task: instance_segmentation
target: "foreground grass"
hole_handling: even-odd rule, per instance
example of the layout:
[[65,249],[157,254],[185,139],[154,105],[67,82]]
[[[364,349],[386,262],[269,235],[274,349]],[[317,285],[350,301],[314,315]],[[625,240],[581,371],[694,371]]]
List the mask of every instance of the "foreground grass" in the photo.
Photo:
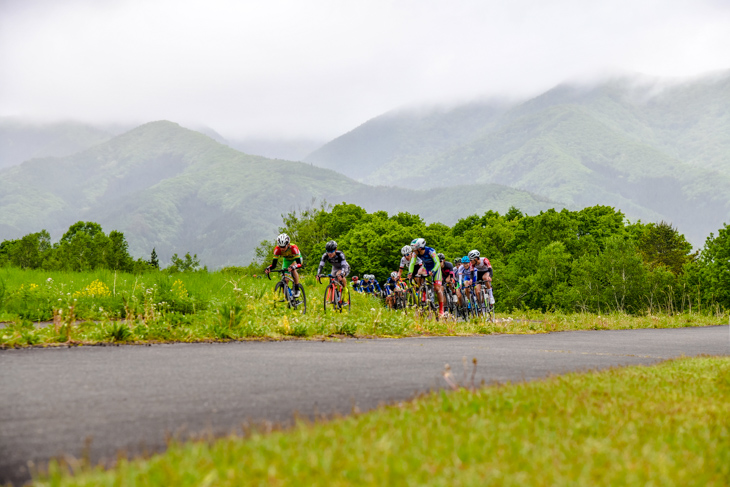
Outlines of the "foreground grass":
[[241,438],[233,436],[209,442],[171,443],[166,452],[146,460],[121,461],[111,471],[81,466],[73,477],[55,463],[50,465],[50,474],[36,480],[38,486],[89,485],[489,485],[729,485],[730,470],[730,357],[681,359],[650,367],[632,367],[596,373],[571,374],[535,382],[489,387],[472,392],[464,389],[451,393],[435,393],[416,400],[343,419],[316,424],[299,423],[290,430]]
[[[388,310],[376,298],[352,293],[352,309],[342,314],[324,314],[322,307],[323,286],[310,277],[303,279],[308,296],[308,307],[306,315],[288,309],[281,303],[276,303],[272,292],[274,281],[218,272],[176,274],[154,273],[137,276],[104,271],[73,273],[0,269],[0,321],[8,322],[0,332],[0,348],[66,343],[83,344],[122,342],[154,342],[251,339],[296,337],[303,338],[337,336],[392,336],[489,334],[496,333],[539,333],[570,330],[604,329],[659,328],[722,324],[726,319],[710,314],[692,313],[654,316],[631,316],[616,313],[607,315],[524,312],[510,314],[498,313],[496,323],[475,320],[468,322],[432,319]],[[55,320],[53,325],[39,328],[33,323]]]

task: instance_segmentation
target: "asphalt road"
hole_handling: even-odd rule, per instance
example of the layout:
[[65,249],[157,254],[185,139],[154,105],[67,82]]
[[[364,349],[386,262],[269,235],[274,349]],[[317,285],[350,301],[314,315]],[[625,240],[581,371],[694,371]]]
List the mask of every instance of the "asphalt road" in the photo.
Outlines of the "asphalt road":
[[486,382],[530,380],[564,372],[636,364],[650,364],[680,355],[730,355],[730,328],[726,326],[696,328],[566,332],[537,335],[505,335],[468,337],[349,340],[338,342],[294,341],[8,350],[0,351],[0,484],[9,481],[19,483],[29,478],[28,464],[43,465],[49,458],[64,454],[80,457],[87,438],[91,438],[91,460],[113,459],[121,448],[131,454],[164,449],[166,434],[224,433],[239,427],[245,421],[291,422],[295,411],[303,415],[349,413],[354,406],[365,411],[381,403],[408,399],[417,393],[446,386],[441,374],[447,362],[461,376],[463,357],[478,359],[477,380]]

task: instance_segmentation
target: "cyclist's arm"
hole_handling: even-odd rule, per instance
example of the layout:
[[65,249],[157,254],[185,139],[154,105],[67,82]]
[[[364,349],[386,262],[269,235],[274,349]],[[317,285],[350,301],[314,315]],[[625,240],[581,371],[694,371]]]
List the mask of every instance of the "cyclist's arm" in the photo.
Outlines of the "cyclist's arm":
[[434,271],[441,268],[440,267],[441,265],[440,260],[436,251],[434,250],[431,254],[434,261]]
[[270,266],[268,267],[271,269],[275,269],[278,263],[278,259],[276,258],[274,258]]
[[325,260],[327,255],[326,251],[322,256],[317,271],[316,275],[320,275],[322,270],[324,266],[326,261]]
[[409,265],[409,274],[412,274],[416,263],[417,257],[415,253],[415,251],[411,256],[410,262]]

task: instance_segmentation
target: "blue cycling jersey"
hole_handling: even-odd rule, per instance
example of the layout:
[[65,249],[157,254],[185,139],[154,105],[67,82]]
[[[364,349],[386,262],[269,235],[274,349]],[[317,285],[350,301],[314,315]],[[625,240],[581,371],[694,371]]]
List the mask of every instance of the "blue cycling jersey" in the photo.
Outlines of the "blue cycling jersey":
[[425,253],[420,256],[424,266],[428,272],[431,272],[434,268],[436,264],[435,260],[438,261],[438,257],[435,249],[428,247],[424,247]]
[[375,281],[370,281],[366,282],[363,286],[363,290],[364,292],[373,293],[377,290],[380,293],[381,289],[377,280],[373,280]]

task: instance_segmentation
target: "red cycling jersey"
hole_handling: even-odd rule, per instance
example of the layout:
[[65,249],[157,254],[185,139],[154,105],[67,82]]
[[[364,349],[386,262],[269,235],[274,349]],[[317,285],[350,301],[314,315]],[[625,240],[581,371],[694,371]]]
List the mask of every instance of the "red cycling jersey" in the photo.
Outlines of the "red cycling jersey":
[[301,258],[300,251],[296,245],[290,244],[288,248],[286,249],[276,246],[273,253],[274,258],[281,257],[290,260]]

